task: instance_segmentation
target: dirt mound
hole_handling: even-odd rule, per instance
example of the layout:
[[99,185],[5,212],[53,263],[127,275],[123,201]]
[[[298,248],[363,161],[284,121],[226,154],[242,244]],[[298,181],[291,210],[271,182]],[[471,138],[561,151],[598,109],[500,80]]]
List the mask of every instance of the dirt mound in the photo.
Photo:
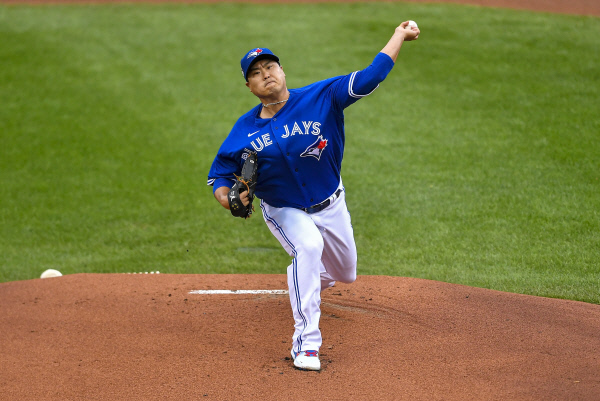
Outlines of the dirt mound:
[[287,294],[190,294],[194,290],[286,290],[285,275],[170,275],[80,274],[0,284],[0,325],[1,351],[0,400],[180,400],[199,399],[330,400],[349,399],[372,400],[600,400],[600,335],[600,305],[520,295],[424,280],[394,277],[360,276],[353,285],[339,285],[324,292],[321,325],[324,338],[321,373],[295,370],[289,357],[293,322]]

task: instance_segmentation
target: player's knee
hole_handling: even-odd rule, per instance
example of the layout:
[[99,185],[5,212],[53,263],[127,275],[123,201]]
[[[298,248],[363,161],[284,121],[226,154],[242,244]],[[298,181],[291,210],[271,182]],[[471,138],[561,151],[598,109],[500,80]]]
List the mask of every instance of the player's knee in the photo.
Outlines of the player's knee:
[[354,283],[352,282],[356,281],[357,276],[356,274],[356,270],[352,270],[354,271],[346,272],[345,273],[339,280],[340,281],[347,284]]
[[345,283],[352,283],[356,281],[357,275],[357,260],[356,253],[347,259],[343,273],[339,280]]

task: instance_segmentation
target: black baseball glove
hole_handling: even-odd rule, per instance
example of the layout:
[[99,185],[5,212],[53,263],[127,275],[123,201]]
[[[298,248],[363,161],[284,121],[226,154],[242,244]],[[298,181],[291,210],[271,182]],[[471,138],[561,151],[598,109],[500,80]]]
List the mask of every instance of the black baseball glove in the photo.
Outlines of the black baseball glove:
[[[228,193],[228,198],[231,214],[236,217],[249,218],[254,210],[252,204],[254,197],[254,191],[257,179],[257,153],[251,151],[248,156],[242,168],[241,175],[236,177],[237,179],[235,183]],[[248,192],[248,196],[249,204],[245,207],[240,198],[240,194],[247,190]]]

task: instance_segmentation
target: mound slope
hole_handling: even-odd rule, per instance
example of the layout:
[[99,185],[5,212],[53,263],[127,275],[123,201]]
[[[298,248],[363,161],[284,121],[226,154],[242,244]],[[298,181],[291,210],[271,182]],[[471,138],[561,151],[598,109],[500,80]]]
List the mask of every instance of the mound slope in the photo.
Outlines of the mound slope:
[[253,294],[212,295],[189,294],[194,289],[286,289],[285,275],[166,275],[80,274],[0,284],[0,327],[1,351],[0,400],[172,400],[195,399],[233,400],[237,399],[292,400],[354,399],[369,400],[591,400],[600,399],[600,352],[600,305],[528,296],[411,278],[362,276],[353,285],[337,285],[323,293],[321,325],[324,337],[321,372],[295,371],[289,358],[293,322],[287,295]]

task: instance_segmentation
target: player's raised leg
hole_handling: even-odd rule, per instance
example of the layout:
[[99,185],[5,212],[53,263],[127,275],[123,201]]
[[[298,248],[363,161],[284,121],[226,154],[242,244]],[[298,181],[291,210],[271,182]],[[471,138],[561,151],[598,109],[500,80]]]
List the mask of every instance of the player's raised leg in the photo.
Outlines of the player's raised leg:
[[357,268],[357,253],[350,216],[345,200],[345,191],[340,196],[330,207],[319,213],[312,215],[313,221],[320,228],[324,242],[324,248],[322,256],[322,261],[326,271],[333,280],[340,281],[346,283],[351,283],[356,280]]

